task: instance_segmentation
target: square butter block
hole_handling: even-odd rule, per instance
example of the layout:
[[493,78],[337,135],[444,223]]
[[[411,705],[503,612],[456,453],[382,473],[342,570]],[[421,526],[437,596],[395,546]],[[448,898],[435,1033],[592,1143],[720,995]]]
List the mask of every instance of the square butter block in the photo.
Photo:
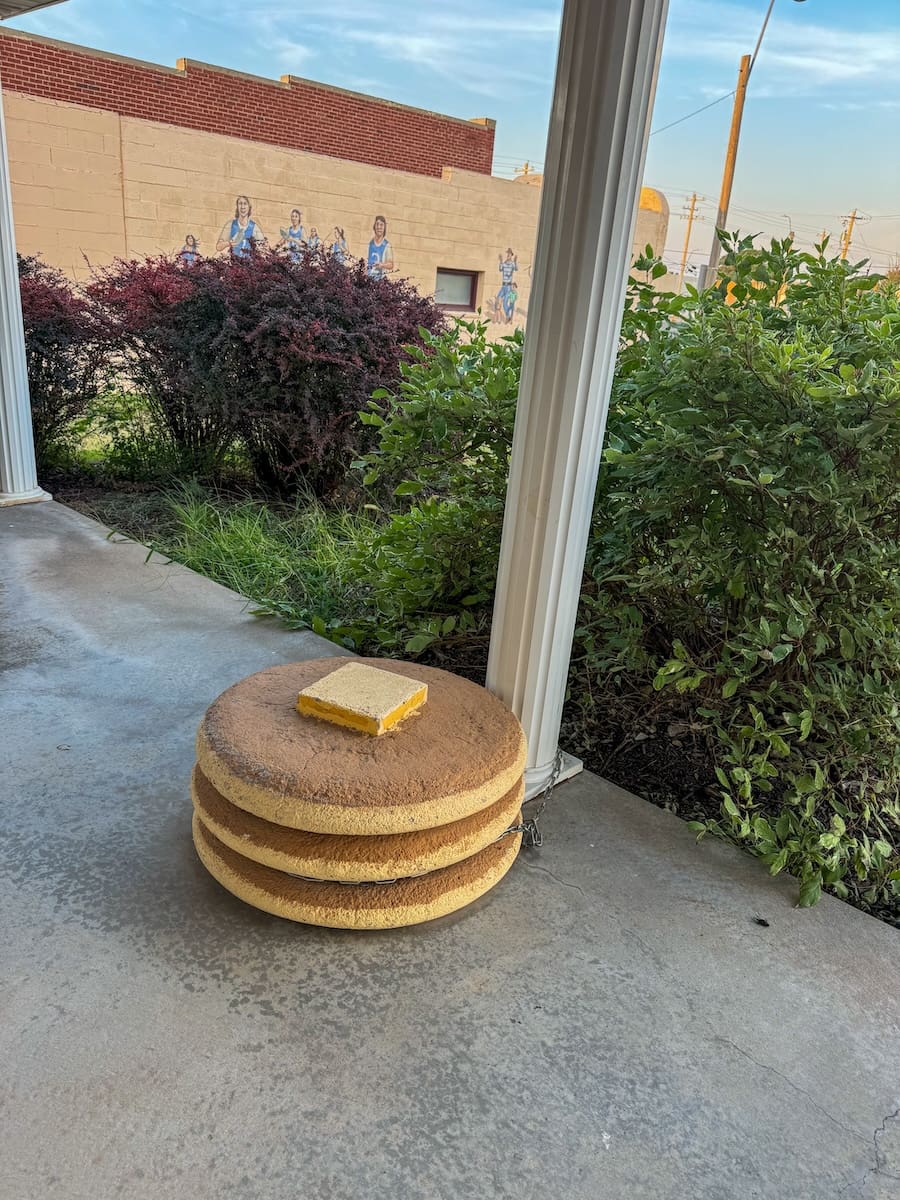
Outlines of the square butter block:
[[340,725],[378,736],[393,728],[405,717],[422,706],[427,701],[427,684],[361,663],[349,662],[298,693],[297,709],[301,714],[315,717]]

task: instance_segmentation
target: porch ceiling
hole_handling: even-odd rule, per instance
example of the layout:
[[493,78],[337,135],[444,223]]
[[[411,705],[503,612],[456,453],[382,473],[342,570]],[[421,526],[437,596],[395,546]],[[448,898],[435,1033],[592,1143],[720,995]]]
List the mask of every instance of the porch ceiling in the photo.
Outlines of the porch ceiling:
[[0,20],[29,13],[48,6],[64,2],[64,0],[0,0]]

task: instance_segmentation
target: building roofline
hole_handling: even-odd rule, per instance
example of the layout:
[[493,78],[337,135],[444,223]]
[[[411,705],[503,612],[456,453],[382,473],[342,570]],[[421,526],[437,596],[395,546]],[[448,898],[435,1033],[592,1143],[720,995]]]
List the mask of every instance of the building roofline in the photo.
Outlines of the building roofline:
[[192,68],[243,79],[282,90],[290,89],[293,83],[315,88],[324,92],[342,95],[422,115],[455,122],[468,127],[473,125],[493,130],[497,122],[490,118],[463,118],[397,102],[384,98],[289,74],[276,78],[258,75],[189,58],[179,58],[174,68],[150,61],[117,54],[16,29],[0,27],[0,36],[29,41],[92,58],[97,58],[185,79]]
[[78,53],[86,57],[98,58],[155,71],[171,75],[180,76],[184,74],[175,67],[169,67],[155,63],[93,48],[17,29],[0,26],[0,37],[29,41],[60,50]]

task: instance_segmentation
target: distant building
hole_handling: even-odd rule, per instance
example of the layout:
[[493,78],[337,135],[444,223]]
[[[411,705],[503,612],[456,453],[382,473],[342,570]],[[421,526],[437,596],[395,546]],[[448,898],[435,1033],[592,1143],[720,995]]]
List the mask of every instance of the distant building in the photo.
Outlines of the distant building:
[[[482,310],[503,330],[526,322],[542,176],[530,174],[511,180],[491,176],[495,123],[486,117],[467,121],[288,76],[276,81],[182,59],[170,69],[4,28],[0,30],[0,73],[3,79],[18,248],[78,276],[117,257],[182,251],[190,233],[192,254],[246,253],[263,239],[297,257],[311,243],[343,259],[365,258],[373,274],[407,278],[454,313]],[[662,193],[644,188],[634,247],[664,250],[669,209]]]
[[641,187],[639,208],[633,243],[635,252],[642,252],[647,245],[651,246],[655,254],[662,257],[666,246],[670,212],[669,205],[663,193],[656,189],[648,187]]

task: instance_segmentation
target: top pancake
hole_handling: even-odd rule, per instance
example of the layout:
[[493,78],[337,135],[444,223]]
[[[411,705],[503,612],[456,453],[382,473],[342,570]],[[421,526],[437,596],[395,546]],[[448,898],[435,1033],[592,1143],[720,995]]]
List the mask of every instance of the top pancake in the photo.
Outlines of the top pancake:
[[214,702],[202,721],[197,740],[198,762],[206,778],[232,803],[271,822],[312,832],[359,835],[393,833],[433,828],[478,812],[499,800],[521,778],[525,761],[525,739],[517,719],[499,699],[471,682],[434,668],[382,659],[359,660],[428,684],[429,699],[422,709],[379,738],[299,714],[295,707],[299,691],[348,661],[344,656],[271,667],[237,683]]

